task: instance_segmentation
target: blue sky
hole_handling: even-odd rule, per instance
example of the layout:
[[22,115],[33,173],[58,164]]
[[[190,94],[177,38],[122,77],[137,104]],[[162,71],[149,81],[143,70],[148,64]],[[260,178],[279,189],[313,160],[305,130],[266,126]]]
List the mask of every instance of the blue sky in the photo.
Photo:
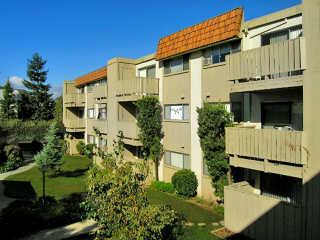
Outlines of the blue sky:
[[0,86],[10,77],[15,86],[19,86],[21,78],[26,78],[26,60],[31,57],[33,53],[38,52],[48,60],[47,66],[49,70],[48,81],[53,87],[53,92],[60,92],[63,80],[71,80],[78,76],[105,65],[108,59],[116,56],[136,58],[154,52],[159,38],[237,7],[242,6],[245,10],[245,19],[250,19],[288,7],[299,4],[301,0],[200,0],[194,1],[170,0],[154,1],[150,0],[134,1],[80,0],[9,0],[2,0],[0,6]]

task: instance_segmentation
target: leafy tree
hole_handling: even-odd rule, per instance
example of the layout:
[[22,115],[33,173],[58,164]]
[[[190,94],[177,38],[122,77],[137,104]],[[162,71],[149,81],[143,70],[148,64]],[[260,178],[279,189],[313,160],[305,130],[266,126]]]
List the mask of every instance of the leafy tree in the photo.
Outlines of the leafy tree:
[[87,213],[87,217],[96,220],[99,226],[97,233],[97,239],[142,240],[155,240],[174,239],[180,224],[179,218],[176,212],[165,206],[154,206],[149,204],[146,194],[145,181],[147,177],[146,162],[138,163],[132,163],[123,161],[123,143],[120,135],[119,140],[114,143],[114,152],[109,154],[104,157],[104,168],[95,166],[89,171],[88,184],[88,192],[86,201],[82,205]]
[[59,97],[55,99],[55,104],[54,119],[58,122],[63,122],[63,100],[62,96],[59,96]]
[[31,119],[31,118],[33,114],[33,103],[31,97],[26,90],[19,90],[19,95],[17,101],[17,109],[18,119],[27,120]]
[[58,136],[58,132],[57,123],[55,122],[50,125],[49,130],[45,138],[46,143],[43,149],[34,157],[37,165],[39,169],[42,173],[43,195],[43,200],[45,204],[45,177],[47,172],[51,170],[57,172],[61,169],[60,168],[63,163],[62,158],[63,153],[61,144]]
[[199,137],[204,159],[208,167],[208,170],[212,178],[212,183],[215,190],[216,195],[222,199],[223,199],[223,188],[227,181],[227,174],[229,170],[229,165],[227,156],[225,152],[225,128],[232,125],[232,115],[226,111],[224,106],[220,104],[216,104],[204,103],[203,107],[197,109],[198,115],[198,124],[199,122],[198,135]]
[[28,60],[27,70],[27,74],[30,80],[24,80],[23,82],[24,86],[28,89],[34,108],[32,119],[43,120],[49,120],[53,118],[54,107],[54,103],[52,99],[52,95],[49,92],[50,88],[50,84],[45,84],[47,77],[48,72],[45,68],[46,61],[37,53],[33,55],[32,60]]
[[137,124],[140,130],[139,138],[143,145],[143,152],[146,159],[150,159],[154,162],[155,170],[155,174],[156,180],[159,180],[158,168],[161,158],[163,154],[163,147],[161,141],[163,137],[161,116],[162,110],[161,106],[158,99],[154,97],[144,97],[138,100],[136,104],[138,109]]
[[16,118],[16,113],[15,109],[16,107],[16,103],[15,98],[13,93],[13,89],[11,85],[9,80],[8,79],[5,85],[4,84],[3,93],[3,99],[0,100],[0,106],[1,114],[1,118],[6,119],[12,119]]

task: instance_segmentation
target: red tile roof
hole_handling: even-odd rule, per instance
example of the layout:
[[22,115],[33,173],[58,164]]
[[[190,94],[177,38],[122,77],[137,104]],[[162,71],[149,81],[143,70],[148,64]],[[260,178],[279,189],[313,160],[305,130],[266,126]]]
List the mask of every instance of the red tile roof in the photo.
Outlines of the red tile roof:
[[82,86],[95,81],[98,80],[102,79],[107,77],[107,67],[103,67],[99,69],[82,76],[79,77],[74,80],[75,82],[75,86],[78,87]]
[[192,51],[192,50],[225,40],[238,36],[241,27],[243,12],[243,8],[236,8],[236,9],[216,17],[210,19],[198,24],[184,29],[180,31],[160,39],[157,50],[156,56],[157,60],[165,59],[170,57]]

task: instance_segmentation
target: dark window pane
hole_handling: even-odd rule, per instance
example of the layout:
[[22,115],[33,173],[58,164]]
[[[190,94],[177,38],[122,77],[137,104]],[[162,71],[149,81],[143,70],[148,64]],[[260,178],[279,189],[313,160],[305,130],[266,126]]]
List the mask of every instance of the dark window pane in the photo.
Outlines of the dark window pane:
[[284,103],[262,103],[261,107],[262,119],[262,124],[265,125],[278,126],[282,126],[291,125],[291,103],[286,102]]
[[189,54],[187,54],[183,56],[183,70],[189,70]]

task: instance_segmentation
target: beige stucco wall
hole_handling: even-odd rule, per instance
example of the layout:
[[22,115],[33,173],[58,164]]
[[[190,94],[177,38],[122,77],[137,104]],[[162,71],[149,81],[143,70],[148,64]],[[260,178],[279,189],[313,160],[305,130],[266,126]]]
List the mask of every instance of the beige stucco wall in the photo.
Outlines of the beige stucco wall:
[[178,103],[189,104],[190,102],[190,71],[186,71],[186,72],[171,74],[163,76],[163,104],[180,104]]
[[224,61],[224,63],[215,64],[204,67],[202,71],[202,100],[208,102],[229,102],[230,100],[230,83],[227,79],[227,73],[228,75],[227,69],[227,65]]
[[164,139],[163,138],[164,149],[176,152],[182,152],[180,153],[190,154],[191,147],[190,144],[190,123],[188,122],[168,121],[164,121],[163,123]]

